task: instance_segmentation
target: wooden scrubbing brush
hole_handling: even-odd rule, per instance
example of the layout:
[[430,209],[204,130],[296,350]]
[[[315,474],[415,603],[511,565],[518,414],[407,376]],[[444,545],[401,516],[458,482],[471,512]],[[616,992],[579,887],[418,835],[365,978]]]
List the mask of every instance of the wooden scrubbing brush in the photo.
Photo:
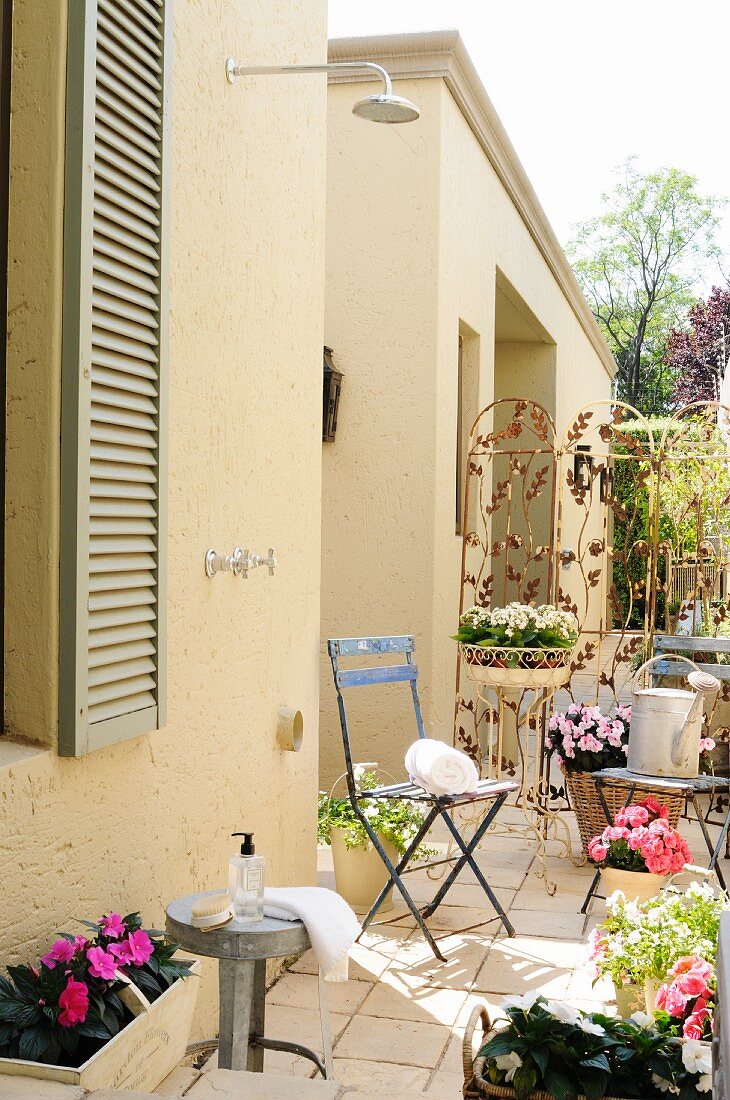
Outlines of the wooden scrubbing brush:
[[191,925],[203,931],[210,931],[224,927],[234,919],[234,910],[228,894],[222,893],[202,898],[193,904],[191,911]]

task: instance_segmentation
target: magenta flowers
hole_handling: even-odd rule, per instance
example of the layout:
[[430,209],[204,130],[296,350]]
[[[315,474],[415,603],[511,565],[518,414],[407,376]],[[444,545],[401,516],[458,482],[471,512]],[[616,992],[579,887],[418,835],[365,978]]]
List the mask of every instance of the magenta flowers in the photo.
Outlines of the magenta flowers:
[[118,964],[113,954],[106,951],[101,947],[90,947],[87,952],[86,957],[89,964],[89,972],[92,976],[109,982],[115,978]]
[[57,1022],[63,1027],[72,1027],[85,1021],[89,1006],[88,986],[83,982],[76,980],[70,975],[65,988],[60,994],[58,1003],[61,1010]]
[[116,913],[112,913],[101,918],[99,924],[106,938],[118,940],[126,933],[127,927],[120,914]]
[[668,823],[668,809],[652,797],[646,797],[642,802],[622,808],[615,816],[614,824],[609,826],[599,835],[592,838],[588,845],[588,857],[596,864],[631,871],[665,875],[677,874],[692,858],[690,850],[682,835]]
[[109,950],[118,961],[118,965],[127,965],[140,966],[147,962],[153,952],[153,944],[148,934],[144,930],[140,929],[130,933],[128,937],[120,943],[110,944]]
[[41,957],[41,962],[50,969],[54,969],[59,964],[69,963],[74,957],[78,948],[74,941],[65,939],[58,939],[47,954]]

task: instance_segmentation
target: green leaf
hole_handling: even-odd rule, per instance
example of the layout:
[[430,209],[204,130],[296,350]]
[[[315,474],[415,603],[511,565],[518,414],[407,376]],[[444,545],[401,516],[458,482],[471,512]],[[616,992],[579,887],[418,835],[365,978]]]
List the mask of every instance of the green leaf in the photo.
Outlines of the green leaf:
[[543,1074],[544,1083],[547,1091],[551,1093],[559,1100],[567,1100],[567,1097],[575,1095],[577,1090],[570,1078],[563,1073],[550,1066]]
[[80,1036],[88,1038],[95,1038],[107,1040],[111,1037],[109,1031],[101,1021],[87,1016],[86,1020],[77,1028]]
[[512,1080],[512,1084],[516,1091],[520,1100],[527,1100],[537,1084],[537,1073],[533,1065],[526,1061],[522,1065],[518,1067]]
[[38,1026],[28,1028],[21,1033],[19,1041],[19,1053],[21,1059],[32,1061],[43,1061],[49,1046],[49,1034],[48,1029]]
[[610,1074],[610,1066],[605,1054],[598,1054],[581,1061],[581,1066],[588,1069],[596,1069]]
[[62,1048],[70,1055],[74,1055],[79,1043],[79,1031],[77,1026],[72,1027],[59,1027],[57,1031],[57,1035]]

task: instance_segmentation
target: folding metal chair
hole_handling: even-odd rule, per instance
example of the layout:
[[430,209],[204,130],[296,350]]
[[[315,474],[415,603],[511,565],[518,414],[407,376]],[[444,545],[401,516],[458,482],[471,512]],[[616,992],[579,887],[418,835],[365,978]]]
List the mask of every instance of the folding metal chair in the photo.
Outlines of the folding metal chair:
[[[348,790],[352,806],[389,873],[389,878],[362,923],[363,933],[392,888],[397,887],[436,957],[441,961],[445,960],[424,920],[433,914],[443,901],[464,866],[470,867],[497,915],[509,937],[515,935],[513,927],[474,857],[474,852],[510,793],[519,786],[513,781],[480,780],[475,793],[452,796],[434,796],[409,781],[361,791],[357,789],[350,740],[350,729],[342,689],[402,682],[410,683],[418,737],[425,737],[417,684],[418,670],[413,661],[414,637],[407,635],[369,638],[329,639],[328,645],[337,695],[345,758]],[[416,906],[400,876],[417,868],[409,868],[408,864],[431,827],[440,816],[443,820],[461,855],[420,865],[418,869],[456,861],[430,903],[422,911]],[[422,825],[395,867],[390,860],[361,806],[361,802],[370,799],[406,800],[422,803],[428,808]],[[464,839],[455,825],[450,812],[457,806],[491,800],[491,806],[469,841]],[[404,653],[406,663],[340,669],[340,658],[379,656]]]

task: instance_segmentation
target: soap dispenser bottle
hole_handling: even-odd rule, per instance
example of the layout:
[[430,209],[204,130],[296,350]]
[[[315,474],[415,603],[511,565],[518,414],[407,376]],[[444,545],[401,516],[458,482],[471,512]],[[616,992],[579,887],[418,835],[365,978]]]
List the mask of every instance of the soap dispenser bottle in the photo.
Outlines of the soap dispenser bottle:
[[265,859],[255,854],[255,846],[253,842],[253,833],[235,833],[231,836],[244,838],[240,848],[240,854],[235,854],[231,859],[229,865],[229,893],[237,921],[245,923],[253,923],[263,920],[264,882]]

